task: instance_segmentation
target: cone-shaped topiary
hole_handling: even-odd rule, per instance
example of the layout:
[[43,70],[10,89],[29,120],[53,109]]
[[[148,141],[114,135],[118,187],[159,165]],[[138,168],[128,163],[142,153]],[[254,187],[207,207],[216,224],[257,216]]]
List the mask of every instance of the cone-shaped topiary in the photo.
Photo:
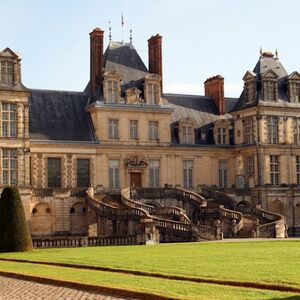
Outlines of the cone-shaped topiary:
[[5,187],[1,195],[0,204],[0,252],[14,252],[27,251],[32,249],[32,240],[29,231],[25,216],[24,208],[21,199],[18,189],[13,187]]

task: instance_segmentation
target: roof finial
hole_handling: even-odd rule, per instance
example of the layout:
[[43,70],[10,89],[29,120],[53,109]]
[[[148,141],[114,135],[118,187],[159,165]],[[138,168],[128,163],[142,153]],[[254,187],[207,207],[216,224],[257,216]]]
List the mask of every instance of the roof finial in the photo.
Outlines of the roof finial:
[[111,28],[111,21],[107,22],[109,23],[109,41],[111,42],[112,37]]
[[262,56],[263,50],[262,52],[262,47],[260,47],[260,56]]
[[275,53],[275,58],[278,59],[278,50],[276,48]]
[[132,29],[130,29],[130,44],[132,44]]

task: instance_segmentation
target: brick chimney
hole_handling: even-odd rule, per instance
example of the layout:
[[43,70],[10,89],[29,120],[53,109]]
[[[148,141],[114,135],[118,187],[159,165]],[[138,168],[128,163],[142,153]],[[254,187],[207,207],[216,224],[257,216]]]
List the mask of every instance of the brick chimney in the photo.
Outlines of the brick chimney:
[[151,37],[148,41],[148,46],[149,66],[149,72],[152,73],[158,74],[161,78],[161,91],[162,89],[162,36],[158,34],[156,35]]
[[95,93],[97,88],[97,84],[100,84],[103,68],[103,37],[104,31],[99,28],[95,28],[90,34],[90,77],[91,95],[93,96]]
[[220,116],[225,114],[224,88],[224,78],[220,75],[216,75],[216,76],[209,78],[204,82],[205,90],[205,96],[209,96],[212,97],[218,110]]

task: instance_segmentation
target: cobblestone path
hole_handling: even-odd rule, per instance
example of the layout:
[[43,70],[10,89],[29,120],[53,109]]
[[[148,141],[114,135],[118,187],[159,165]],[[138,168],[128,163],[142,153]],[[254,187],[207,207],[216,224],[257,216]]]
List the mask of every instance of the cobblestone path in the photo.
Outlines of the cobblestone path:
[[0,276],[0,299],[3,300],[123,300],[126,298],[119,298],[111,296],[92,293],[87,292],[69,288],[54,286],[46,284],[42,284],[29,281],[22,280],[16,279]]

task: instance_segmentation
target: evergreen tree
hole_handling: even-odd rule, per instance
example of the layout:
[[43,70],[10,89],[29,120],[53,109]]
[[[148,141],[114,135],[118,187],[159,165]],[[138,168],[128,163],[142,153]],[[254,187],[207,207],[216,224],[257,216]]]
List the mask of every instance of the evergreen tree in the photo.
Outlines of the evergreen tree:
[[18,189],[13,187],[5,187],[1,195],[0,204],[0,252],[18,252],[32,250],[32,241],[27,224],[23,205]]

